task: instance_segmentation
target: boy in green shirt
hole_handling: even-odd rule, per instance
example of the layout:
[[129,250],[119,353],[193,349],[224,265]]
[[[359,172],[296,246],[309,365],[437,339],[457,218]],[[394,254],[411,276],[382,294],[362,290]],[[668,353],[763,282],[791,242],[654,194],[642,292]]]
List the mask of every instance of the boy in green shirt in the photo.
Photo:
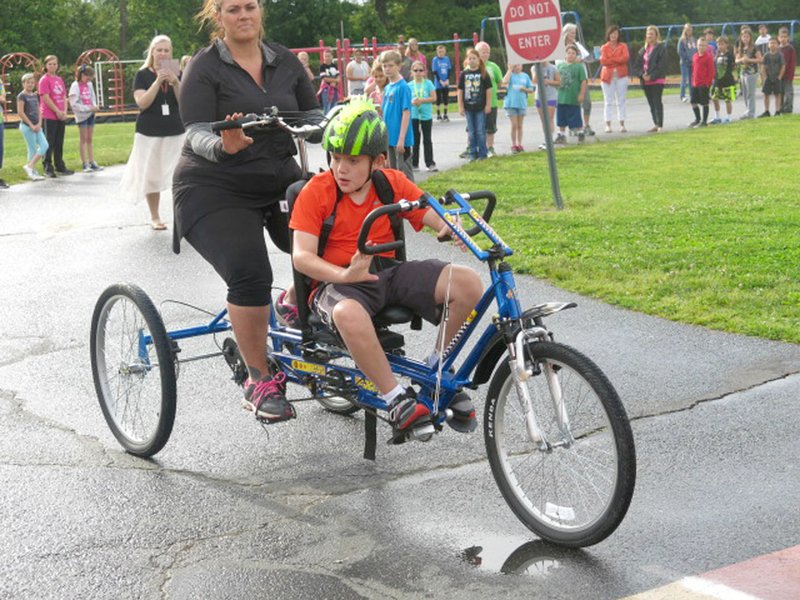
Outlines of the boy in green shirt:
[[559,130],[555,143],[560,144],[566,144],[565,128],[569,127],[571,131],[577,132],[579,142],[583,142],[585,138],[581,113],[581,106],[583,102],[587,86],[586,72],[582,64],[577,62],[578,48],[572,44],[566,47],[566,62],[558,65],[558,70],[561,82],[558,92],[557,123]]

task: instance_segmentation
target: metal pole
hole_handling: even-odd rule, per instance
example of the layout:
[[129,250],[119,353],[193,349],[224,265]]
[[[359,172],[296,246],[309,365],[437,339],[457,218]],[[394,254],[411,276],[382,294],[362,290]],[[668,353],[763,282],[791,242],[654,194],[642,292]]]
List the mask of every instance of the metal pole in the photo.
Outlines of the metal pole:
[[535,62],[535,69],[537,90],[541,108],[541,117],[544,134],[549,167],[552,194],[557,209],[562,210],[563,206],[554,148],[550,121],[548,111],[544,82],[545,78],[545,74],[543,66],[541,62]]
[[611,24],[610,1],[611,0],[604,0],[605,27],[607,31]]

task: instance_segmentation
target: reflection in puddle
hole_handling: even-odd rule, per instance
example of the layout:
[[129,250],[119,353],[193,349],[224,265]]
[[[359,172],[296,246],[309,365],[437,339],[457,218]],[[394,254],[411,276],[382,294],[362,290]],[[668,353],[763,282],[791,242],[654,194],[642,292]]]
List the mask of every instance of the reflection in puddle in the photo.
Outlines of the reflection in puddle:
[[464,562],[485,571],[513,575],[526,575],[537,578],[545,578],[551,576],[560,569],[591,560],[584,551],[561,548],[540,540],[526,542],[509,553],[509,547],[513,547],[509,539],[499,538],[481,539],[481,545],[472,546],[462,551],[460,557]]

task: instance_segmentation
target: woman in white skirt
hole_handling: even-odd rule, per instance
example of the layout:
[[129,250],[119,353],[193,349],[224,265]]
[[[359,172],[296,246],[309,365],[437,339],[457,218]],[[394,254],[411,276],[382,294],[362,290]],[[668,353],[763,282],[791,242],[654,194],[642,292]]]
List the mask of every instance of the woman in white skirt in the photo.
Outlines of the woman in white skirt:
[[173,172],[180,155],[184,137],[184,129],[178,107],[179,81],[177,68],[173,68],[171,39],[165,35],[159,35],[152,39],[147,52],[146,59],[135,78],[133,95],[140,111],[137,117],[133,148],[123,176],[121,185],[126,195],[136,202],[145,196],[150,211],[151,225],[154,230],[165,230],[167,225],[161,220],[159,210],[160,192],[171,188]]

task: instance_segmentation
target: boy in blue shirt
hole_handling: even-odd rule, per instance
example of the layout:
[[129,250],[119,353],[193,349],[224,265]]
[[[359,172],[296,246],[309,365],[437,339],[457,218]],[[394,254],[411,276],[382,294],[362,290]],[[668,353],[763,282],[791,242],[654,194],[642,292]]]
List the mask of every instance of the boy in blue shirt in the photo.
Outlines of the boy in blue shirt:
[[[432,60],[431,67],[434,77],[434,84],[436,92],[436,120],[449,121],[448,114],[449,92],[449,82],[452,65],[450,60],[446,53],[446,49],[444,45],[438,45],[436,51],[436,55]],[[440,108],[443,104],[443,117]]]
[[390,167],[400,170],[410,179],[414,181],[413,171],[410,158],[412,148],[414,144],[414,136],[410,125],[411,121],[412,95],[411,88],[401,75],[400,70],[403,60],[397,51],[389,50],[381,53],[380,62],[388,81],[383,93],[382,112],[383,118],[387,126],[389,137],[389,145],[388,152]]

